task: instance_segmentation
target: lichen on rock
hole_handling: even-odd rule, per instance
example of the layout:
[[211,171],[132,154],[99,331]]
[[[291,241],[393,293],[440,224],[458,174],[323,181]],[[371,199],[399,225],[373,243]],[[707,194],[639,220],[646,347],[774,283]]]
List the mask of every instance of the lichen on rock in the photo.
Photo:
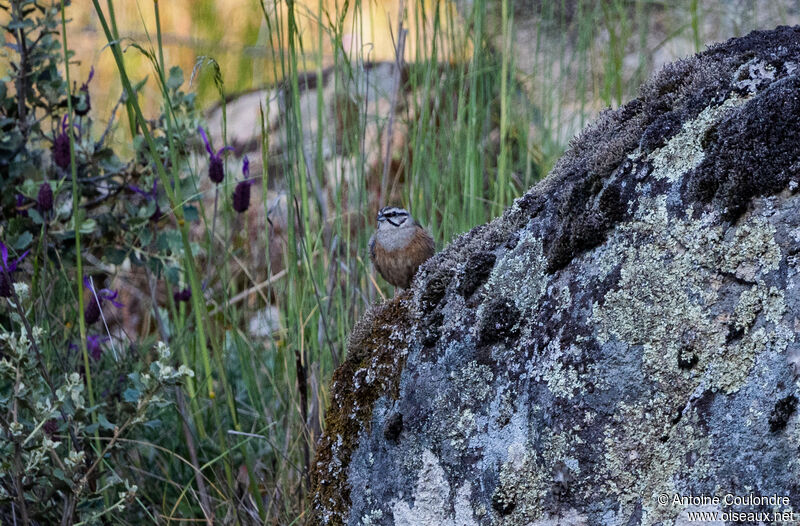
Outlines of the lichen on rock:
[[[800,420],[797,409],[800,386],[800,308],[798,260],[800,232],[800,28],[782,27],[722,43],[692,58],[669,65],[641,88],[639,98],[616,110],[605,112],[574,141],[550,174],[496,220],[464,234],[422,266],[411,290],[375,308],[353,329],[347,362],[334,375],[331,405],[314,465],[312,503],[315,523],[337,525],[439,524],[453,526],[579,524],[674,525],[688,523],[688,513],[700,510],[754,512],[800,510]],[[791,506],[692,503],[672,496],[744,496],[749,494],[787,496]]]

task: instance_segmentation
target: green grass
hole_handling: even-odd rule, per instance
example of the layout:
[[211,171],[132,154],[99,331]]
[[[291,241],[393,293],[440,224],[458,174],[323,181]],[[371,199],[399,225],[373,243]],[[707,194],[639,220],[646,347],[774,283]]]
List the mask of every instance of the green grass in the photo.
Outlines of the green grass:
[[[229,158],[226,179],[214,210],[200,211],[207,219],[200,237],[192,237],[182,201],[169,182],[205,177],[205,159],[182,159],[177,145],[169,144],[170,166],[163,166],[136,97],[128,97],[127,112],[132,128],[142,132],[181,236],[181,280],[199,292],[207,281],[206,297],[220,307],[210,309],[201,294],[192,294],[192,305],[174,303],[170,287],[164,304],[150,310],[150,337],[167,341],[179,361],[195,370],[196,378],[171,393],[170,404],[157,415],[161,425],[124,440],[125,453],[108,457],[104,465],[137,483],[140,492],[129,513],[114,515],[114,523],[136,524],[148,517],[160,523],[179,524],[204,517],[246,524],[302,524],[307,518],[308,473],[329,398],[329,384],[335,365],[345,358],[348,332],[371,303],[394,293],[370,268],[366,246],[374,218],[376,183],[365,174],[366,154],[361,133],[346,138],[355,154],[358,177],[345,200],[339,167],[324,172],[322,131],[313,144],[303,144],[303,126],[309,117],[301,112],[299,74],[310,70],[321,79],[324,59],[313,51],[328,42],[341,51],[343,37],[367,22],[356,16],[350,26],[321,2],[311,12],[272,0],[263,0],[251,10],[285,46],[271,49],[272,77],[285,79],[287,104],[286,143],[290,145],[280,181],[260,180],[263,191],[275,186],[286,192],[288,207],[287,250],[282,255],[285,274],[259,269],[273,283],[250,301],[231,301],[258,283],[238,261],[250,250],[270,252],[267,225],[255,245],[235,235],[229,195],[240,164]],[[425,49],[409,67],[407,89],[417,94],[393,125],[403,125],[408,146],[393,163],[404,168],[402,181],[391,182],[383,172],[377,184],[385,195],[393,188],[422,224],[429,226],[440,249],[455,236],[496,217],[548,171],[566,146],[570,131],[580,127],[602,105],[619,106],[631,98],[649,70],[643,59],[632,69],[623,61],[628,54],[647,47],[647,17],[662,16],[669,21],[667,4],[642,1],[579,2],[574,12],[566,14],[560,3],[543,2],[528,71],[520,70],[513,44],[518,24],[511,1],[475,0],[473,13],[456,22],[453,9],[419,10],[402,24],[417,27],[418,49]],[[151,54],[153,80],[160,86],[167,131],[179,123],[166,88],[170,64],[165,60],[161,27],[145,28],[152,41],[137,43]],[[112,1],[93,1],[128,94],[133,90],[117,40]],[[281,311],[281,331],[264,341],[251,338],[246,330],[249,317],[271,302]],[[365,82],[363,59],[340,52],[334,55],[335,81],[344,91],[347,83]],[[671,38],[687,33],[697,48],[702,42],[703,12],[694,0],[673,9],[688,13],[686,23],[678,23]],[[465,61],[456,61],[442,50],[464,48],[458,37],[441,29],[464,23],[474,53]],[[310,16],[322,21],[316,34],[299,34],[296,20]],[[89,398],[96,399],[85,345],[86,329],[80,328]],[[363,111],[353,117],[343,108],[338,111],[362,133],[366,123]],[[262,132],[263,165],[275,163],[268,155],[270,137]],[[270,127],[265,100],[261,112],[263,131]],[[368,227],[351,230],[349,218],[355,216]],[[327,102],[318,88],[318,121]],[[335,188],[331,201],[320,197],[320,188]],[[217,77],[217,86],[224,101],[224,79]],[[340,5],[357,11],[359,0]],[[197,244],[203,260],[191,256]],[[77,240],[77,267],[83,264]],[[196,205],[215,201],[206,195]]]
[[[168,517],[201,517],[203,506],[211,507],[215,518],[234,513],[241,522],[291,523],[304,521],[309,468],[328,398],[328,383],[335,365],[345,357],[345,342],[353,324],[375,298],[392,296],[392,290],[371,272],[365,245],[371,228],[352,230],[346,220],[354,213],[369,226],[376,211],[366,197],[377,189],[367,187],[361,132],[349,138],[361,175],[348,201],[340,192],[329,203],[319,198],[319,187],[328,186],[342,191],[344,180],[335,184],[322,173],[322,135],[331,131],[323,128],[313,144],[303,144],[303,126],[309,117],[300,112],[298,74],[309,70],[322,77],[322,58],[306,51],[327,39],[340,50],[343,35],[355,30],[320,4],[314,14],[264,1],[261,12],[269,26],[287,46],[272,51],[273,77],[286,79],[287,106],[286,142],[291,145],[278,184],[288,196],[288,249],[283,256],[286,273],[266,294],[280,308],[282,330],[279,337],[265,342],[252,340],[245,331],[247,318],[265,302],[246,306],[225,301],[253,285],[234,261],[245,253],[235,242],[231,252],[208,231],[201,241],[211,270],[205,274],[190,257],[181,265],[193,290],[199,290],[202,273],[221,308],[213,318],[193,293],[192,316],[170,304],[166,324],[170,345],[197,373],[194,384],[185,385],[186,408],[167,411],[159,417],[173,422],[163,428],[178,430],[184,417],[198,457],[192,462],[185,438],[177,433],[149,436],[147,441],[165,447],[140,446],[140,454],[149,456],[157,472],[143,466],[135,472],[142,506]],[[441,41],[445,10],[419,11],[420,20],[403,21],[432,27],[433,34],[419,35],[431,45],[430,56],[409,66],[409,89],[421,93],[393,124],[398,129],[405,114],[413,116],[411,122],[402,122],[413,150],[402,150],[393,165],[403,166],[402,182],[390,181],[392,173],[381,175],[382,192],[398,195],[433,232],[439,244],[503,211],[540,174],[539,156],[527,137],[526,115],[514,122],[509,110],[520,105],[521,91],[512,74],[510,57],[499,61],[488,45],[483,15],[475,16],[478,28],[471,61],[441,68],[446,58],[437,56],[436,43]],[[335,54],[335,83],[364,82],[366,73],[360,57]],[[232,218],[224,189],[219,204],[216,235],[227,235]],[[316,35],[301,35],[297,30],[297,17],[313,15],[324,21]],[[165,65],[157,27],[155,41],[141,45],[152,46],[156,76],[164,84]],[[489,144],[499,155],[499,161],[469,144]],[[491,144],[487,136],[499,126],[505,139]],[[124,86],[129,84],[122,59],[117,60]],[[365,123],[361,114],[351,128],[363,132]],[[163,183],[186,174],[160,174]],[[317,120],[321,118],[324,102],[320,88]],[[236,163],[228,161],[228,181],[234,176]],[[180,205],[169,197],[180,223]],[[201,488],[194,462],[206,480]],[[249,507],[239,505],[243,494],[248,495]],[[132,112],[141,123],[140,110],[133,104]],[[270,138],[263,135],[264,153]],[[185,224],[181,234],[189,242]],[[196,176],[204,177],[202,163]]]

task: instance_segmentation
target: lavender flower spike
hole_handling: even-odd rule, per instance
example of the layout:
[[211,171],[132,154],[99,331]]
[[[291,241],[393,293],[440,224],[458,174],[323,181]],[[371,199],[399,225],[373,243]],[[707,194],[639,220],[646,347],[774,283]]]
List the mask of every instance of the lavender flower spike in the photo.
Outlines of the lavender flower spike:
[[18,214],[24,217],[28,217],[28,212],[25,206],[26,202],[26,198],[22,194],[18,193],[16,195],[16,201],[15,208]]
[[61,133],[56,136],[51,151],[53,160],[56,165],[65,170],[70,166],[70,146],[69,137],[67,133],[67,115],[64,115],[61,127]]
[[0,256],[2,259],[2,266],[4,270],[0,269],[0,297],[6,298],[11,297],[11,282],[6,277],[6,272],[10,278],[12,273],[16,271],[19,263],[24,259],[29,252],[29,250],[25,252],[15,261],[11,263],[8,262],[8,251],[6,245],[0,242]]
[[86,339],[87,341],[87,350],[92,358],[97,362],[101,357],[102,353],[101,344],[106,342],[111,339],[108,337],[102,337],[98,335],[88,335]]
[[250,186],[256,181],[249,179],[249,160],[246,155],[243,160],[243,169],[242,169],[245,179],[237,184],[232,195],[232,205],[235,211],[239,213],[243,213],[249,208],[251,192]]
[[88,114],[91,109],[91,101],[88,89],[88,85],[91,81],[95,72],[94,67],[92,66],[87,80],[81,87],[77,95],[73,95],[73,106],[76,114],[82,117]]
[[191,287],[187,287],[179,291],[177,289],[173,294],[173,298],[176,303],[181,302],[189,302],[191,299]]
[[233,148],[229,146],[223,147],[214,153],[204,129],[199,125],[198,130],[205,145],[206,150],[209,155],[209,179],[216,184],[218,184],[222,182],[224,178],[224,169],[221,155],[227,150],[233,150]]
[[48,181],[44,181],[40,186],[37,197],[37,203],[38,207],[41,212],[48,212],[53,209],[54,201],[54,195],[51,187]]
[[84,276],[83,281],[84,285],[91,293],[89,300],[85,307],[84,315],[86,323],[90,325],[94,323],[100,318],[102,303],[106,300],[112,303],[115,307],[120,308],[124,305],[117,301],[118,292],[106,289],[95,290],[91,282],[88,277]]

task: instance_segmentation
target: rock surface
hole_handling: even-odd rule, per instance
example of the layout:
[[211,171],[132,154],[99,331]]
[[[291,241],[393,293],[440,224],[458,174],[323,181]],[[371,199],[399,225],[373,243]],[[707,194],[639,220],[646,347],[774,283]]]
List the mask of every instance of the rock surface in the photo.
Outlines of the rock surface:
[[[800,179],[800,28],[783,27],[728,41],[690,59],[670,64],[641,88],[640,97],[620,109],[603,113],[574,143],[547,178],[521,198],[500,218],[461,236],[421,268],[412,289],[371,310],[352,331],[348,359],[334,375],[326,432],[319,443],[313,476],[314,524],[411,525],[688,524],[690,512],[793,512],[800,520],[800,425],[797,413],[800,365],[799,323]],[[789,502],[727,504],[726,494],[747,499],[750,494],[785,497]]]

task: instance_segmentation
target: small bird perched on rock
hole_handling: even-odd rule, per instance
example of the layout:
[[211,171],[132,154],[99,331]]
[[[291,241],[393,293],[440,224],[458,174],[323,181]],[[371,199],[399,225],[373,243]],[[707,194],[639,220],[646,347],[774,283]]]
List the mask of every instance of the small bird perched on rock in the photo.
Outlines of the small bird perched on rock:
[[410,286],[419,266],[434,254],[434,243],[430,234],[416,222],[407,210],[397,207],[389,206],[380,209],[377,215],[377,230],[369,241],[370,257],[375,267],[384,279],[395,287],[406,288]]

